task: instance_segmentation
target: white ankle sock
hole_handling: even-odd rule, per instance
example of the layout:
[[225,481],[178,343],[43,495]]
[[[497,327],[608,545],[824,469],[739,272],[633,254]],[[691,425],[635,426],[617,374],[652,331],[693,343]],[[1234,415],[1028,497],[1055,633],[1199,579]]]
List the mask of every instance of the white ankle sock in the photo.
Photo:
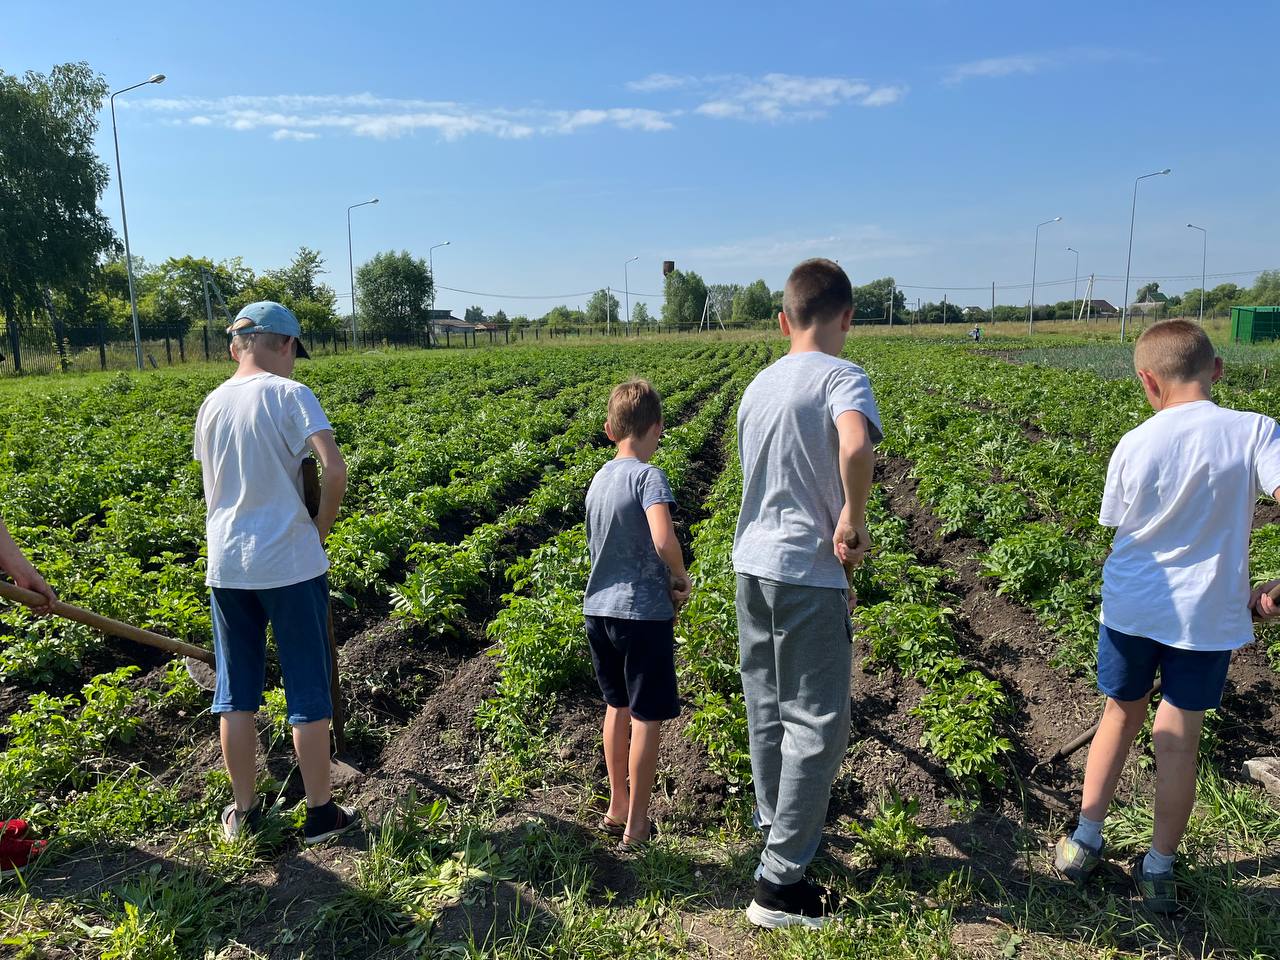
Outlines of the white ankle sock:
[[1169,873],[1172,869],[1177,853],[1166,855],[1160,853],[1152,846],[1147,853],[1143,862],[1143,871],[1149,875],[1156,875]]
[[1072,836],[1073,840],[1087,847],[1095,853],[1101,850],[1103,842],[1102,831],[1103,821],[1094,821],[1080,814],[1077,827]]

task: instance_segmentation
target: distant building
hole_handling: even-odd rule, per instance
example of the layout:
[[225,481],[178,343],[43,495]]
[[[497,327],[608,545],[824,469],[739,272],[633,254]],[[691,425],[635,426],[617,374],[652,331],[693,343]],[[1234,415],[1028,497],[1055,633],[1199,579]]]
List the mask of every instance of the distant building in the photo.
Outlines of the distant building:
[[434,309],[428,311],[429,323],[434,334],[442,335],[446,333],[471,332],[476,329],[476,325],[455,317],[446,309],[442,310]]
[[1095,317],[1115,317],[1119,316],[1119,311],[1116,307],[1105,300],[1097,299],[1093,299],[1088,302],[1086,312]]

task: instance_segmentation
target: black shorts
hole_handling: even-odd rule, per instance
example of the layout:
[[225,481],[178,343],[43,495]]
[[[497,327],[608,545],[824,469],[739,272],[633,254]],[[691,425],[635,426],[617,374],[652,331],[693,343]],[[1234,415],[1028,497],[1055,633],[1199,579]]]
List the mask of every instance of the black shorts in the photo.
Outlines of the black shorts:
[[674,620],[634,620],[587,615],[586,630],[597,680],[606,703],[616,708],[628,708],[636,719],[647,721],[673,720],[680,712],[674,661]]

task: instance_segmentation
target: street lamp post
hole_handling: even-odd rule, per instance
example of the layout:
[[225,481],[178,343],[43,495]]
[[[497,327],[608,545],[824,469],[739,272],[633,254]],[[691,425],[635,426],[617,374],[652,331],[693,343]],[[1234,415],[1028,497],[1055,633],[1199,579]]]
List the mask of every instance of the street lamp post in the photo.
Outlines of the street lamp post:
[[1130,279],[1133,234],[1136,214],[1136,200],[1139,181],[1151,177],[1167,175],[1172,171],[1169,167],[1162,170],[1135,178],[1131,211],[1131,220],[1126,268],[1126,273],[1120,335],[1121,343],[1125,342],[1127,326],[1128,306],[1128,294]]
[[624,286],[625,308],[626,313],[625,322],[630,322],[631,316],[629,302],[629,290],[628,269],[629,263],[638,260],[639,256],[635,256],[624,262]]
[[358,336],[356,312],[356,297],[354,283],[354,277],[352,247],[351,220],[350,215],[351,210],[361,206],[379,203],[379,198],[372,199],[348,206],[347,211],[349,266],[352,334],[353,346],[358,350]]
[[1067,251],[1075,253],[1075,266],[1073,274],[1073,318],[1075,318],[1077,306],[1076,304],[1078,292],[1078,263],[1079,255],[1078,251],[1071,247],[1066,247]]
[[1199,324],[1203,325],[1203,315],[1205,288],[1206,272],[1205,274],[1207,253],[1207,229],[1188,222],[1187,227],[1198,230],[1202,232],[1202,283],[1200,291]]
[[429,249],[429,271],[431,275],[432,285],[431,304],[431,308],[434,312],[436,300],[436,287],[433,263],[433,250],[439,247],[450,245],[452,241],[446,241],[433,245]]
[[1045,225],[1061,221],[1060,216],[1037,224],[1035,232],[1035,244],[1033,250],[1033,272],[1030,301],[1028,315],[1028,334],[1032,332],[1035,296],[1036,271],[1038,255],[1038,233],[1040,228]]
[[138,370],[143,370],[143,357],[130,246],[121,169],[117,126],[114,105],[115,97],[144,85],[161,83],[166,79],[164,74],[154,74],[149,79],[109,94],[117,172],[117,180],[120,196],[122,226],[126,251],[126,264],[135,348],[136,365]]

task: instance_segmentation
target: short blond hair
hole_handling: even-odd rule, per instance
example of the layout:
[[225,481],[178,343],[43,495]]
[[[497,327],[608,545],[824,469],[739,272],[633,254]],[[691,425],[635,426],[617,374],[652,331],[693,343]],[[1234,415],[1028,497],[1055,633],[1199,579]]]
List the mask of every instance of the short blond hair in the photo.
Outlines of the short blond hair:
[[1216,355],[1213,345],[1202,327],[1188,320],[1174,319],[1156,323],[1145,330],[1136,341],[1134,355],[1134,369],[1148,371],[1160,378],[1180,382],[1190,382],[1212,371]]
[[643,435],[654,426],[662,422],[661,398],[658,392],[647,380],[636,378],[623,383],[614,388],[609,398],[607,420],[616,441]]

